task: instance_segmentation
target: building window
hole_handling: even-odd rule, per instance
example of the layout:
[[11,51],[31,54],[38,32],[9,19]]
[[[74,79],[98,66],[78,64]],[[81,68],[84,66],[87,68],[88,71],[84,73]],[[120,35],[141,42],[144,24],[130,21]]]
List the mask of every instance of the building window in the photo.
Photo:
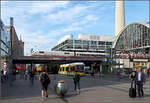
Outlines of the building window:
[[80,45],[75,45],[75,49],[82,49],[82,46]]
[[97,45],[97,42],[95,41],[91,41],[91,45]]
[[98,45],[105,45],[105,42],[104,41],[100,41],[99,40]]
[[85,41],[84,39],[83,44],[85,44],[89,45],[89,41]]
[[82,44],[82,41],[80,40],[75,40],[75,44]]

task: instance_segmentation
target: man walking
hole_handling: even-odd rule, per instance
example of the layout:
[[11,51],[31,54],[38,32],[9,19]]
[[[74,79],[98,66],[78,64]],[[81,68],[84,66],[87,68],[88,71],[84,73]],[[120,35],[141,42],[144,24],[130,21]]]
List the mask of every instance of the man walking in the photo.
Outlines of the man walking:
[[34,83],[34,78],[35,74],[33,70],[32,71],[31,70],[29,74],[30,78],[31,84],[33,87]]
[[80,91],[80,76],[77,72],[76,70],[75,73],[75,74],[73,78],[74,82],[74,86],[75,84],[74,89],[79,95]]
[[139,67],[137,71],[137,74],[135,80],[136,78],[136,82],[138,89],[138,94],[139,98],[143,97],[144,96],[143,85],[144,85],[146,80],[145,75],[142,71],[141,67]]
[[48,91],[47,93],[48,86],[50,83],[50,79],[48,75],[45,71],[45,70],[40,74],[39,79],[41,83],[42,89],[41,87],[41,92],[42,100],[44,100],[44,93],[45,91],[45,95],[46,99],[48,96]]
[[92,67],[91,72],[91,77],[94,81],[95,76],[94,78],[94,69]]
[[147,70],[147,75],[149,78],[150,74],[150,68],[148,69]]

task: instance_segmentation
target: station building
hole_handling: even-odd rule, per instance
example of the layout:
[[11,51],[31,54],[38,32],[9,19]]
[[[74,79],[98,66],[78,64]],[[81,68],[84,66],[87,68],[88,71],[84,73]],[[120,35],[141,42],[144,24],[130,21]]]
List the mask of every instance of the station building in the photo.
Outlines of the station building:
[[75,56],[102,56],[104,57],[108,55],[107,50],[112,47],[113,42],[115,38],[114,36],[110,36],[94,35],[84,34],[80,34],[79,33],[78,38],[73,38],[73,35],[67,35],[60,40],[58,41],[57,45],[52,48],[51,50],[54,51],[63,51],[74,52]]
[[150,68],[150,22],[134,22],[136,23],[132,23],[123,28],[119,33],[116,38],[113,45],[113,49],[116,51],[116,55],[114,55],[114,58],[118,58],[118,60],[117,61],[123,64],[121,67],[122,68],[130,68],[142,66],[146,68]]

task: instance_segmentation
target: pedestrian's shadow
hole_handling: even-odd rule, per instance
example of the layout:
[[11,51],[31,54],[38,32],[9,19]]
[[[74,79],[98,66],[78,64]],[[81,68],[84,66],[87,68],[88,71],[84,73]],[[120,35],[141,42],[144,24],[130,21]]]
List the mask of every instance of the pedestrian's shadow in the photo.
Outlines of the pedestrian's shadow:
[[66,98],[70,98],[78,95],[75,93],[69,93],[71,94],[67,94],[63,97]]
[[[81,94],[78,94],[72,91],[72,93],[66,94],[64,98],[70,98]],[[80,93],[86,93],[84,92],[94,91],[96,89],[84,89],[86,90],[81,90]]]
[[66,97],[60,97],[60,99],[66,103],[69,103],[67,99],[64,98]]
[[61,97],[63,96],[58,96],[50,99],[56,99],[54,100],[58,99],[61,100],[65,103],[69,103],[66,97],[66,96]]

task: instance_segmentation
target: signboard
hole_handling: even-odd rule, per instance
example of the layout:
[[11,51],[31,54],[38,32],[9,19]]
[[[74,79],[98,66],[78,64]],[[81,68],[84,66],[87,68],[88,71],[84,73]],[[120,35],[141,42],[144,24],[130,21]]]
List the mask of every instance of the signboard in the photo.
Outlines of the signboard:
[[142,62],[148,62],[148,59],[133,59],[133,61]]

